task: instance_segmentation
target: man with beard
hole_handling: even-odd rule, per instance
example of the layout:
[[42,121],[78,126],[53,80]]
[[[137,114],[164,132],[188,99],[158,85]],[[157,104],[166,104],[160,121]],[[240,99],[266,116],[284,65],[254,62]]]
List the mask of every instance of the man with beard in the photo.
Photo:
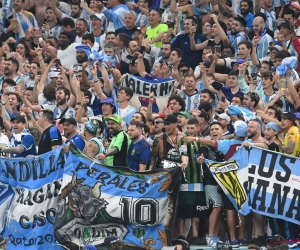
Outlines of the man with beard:
[[18,114],[16,116],[11,119],[13,132],[12,136],[10,138],[10,148],[7,148],[1,149],[1,152],[8,153],[10,153],[12,158],[17,158],[21,157],[24,158],[28,156],[29,155],[36,155],[36,147],[34,139],[32,135],[25,130],[25,128],[26,122],[24,117]]
[[137,17],[136,13],[134,11],[130,10],[129,12],[125,14],[125,18],[124,20],[125,26],[122,27],[116,30],[115,33],[117,36],[120,33],[124,33],[132,37],[133,33],[137,28],[135,24],[136,23]]
[[190,118],[190,117],[189,113],[185,111],[180,111],[182,112],[177,112],[173,113],[177,118],[178,125],[181,129],[182,132],[186,133],[187,129],[188,122]]
[[[184,55],[182,61],[186,63],[191,66],[193,70],[198,66],[202,58],[202,53],[194,53],[196,52],[191,49],[191,43],[196,44],[200,44],[207,40],[205,37],[197,32],[198,26],[198,20],[194,17],[190,16],[192,17],[187,17],[184,21],[184,34],[180,34],[175,37],[171,42],[172,47],[174,47],[178,48],[182,50]],[[207,45],[202,48],[203,51],[203,49],[208,46]],[[189,35],[193,32],[192,36]]]
[[246,35],[245,30],[247,24],[244,18],[239,16],[238,16],[234,18],[234,21],[232,27],[230,39],[231,46],[235,49],[235,56],[239,55],[238,54],[238,46],[241,41],[245,40],[249,40],[248,36]]
[[219,122],[222,126],[223,133],[222,136],[226,136],[231,134],[229,130],[228,132],[228,127],[231,121],[229,116],[228,116],[226,112],[222,113],[217,115],[217,122]]
[[[70,33],[71,37],[71,42],[73,43],[75,41],[76,33],[75,26],[75,22],[70,18],[67,17],[63,18],[60,22],[61,28],[62,26],[62,31],[65,31]],[[59,32],[57,39],[59,38]]]
[[127,162],[127,153],[130,142],[130,140],[127,134],[123,131],[121,126],[122,122],[122,118],[117,115],[113,115],[105,119],[106,122],[107,120],[107,125],[108,131],[112,136],[113,134],[112,140],[106,153],[103,153],[98,156],[99,161],[100,160],[105,160],[105,164],[108,166],[126,166]]
[[43,109],[47,109],[52,111],[53,113],[54,120],[65,118],[75,117],[74,110],[73,108],[69,107],[68,103],[70,98],[70,92],[67,88],[63,87],[58,87],[56,90],[55,97],[57,105],[47,104],[45,104],[41,106],[37,105],[33,105],[28,101],[26,97],[22,98],[25,105],[30,108],[33,111],[41,112]]
[[97,5],[102,13],[103,13],[107,20],[113,24],[114,30],[116,30],[124,26],[125,26],[125,21],[124,23],[126,13],[128,13],[128,9],[129,10],[127,5],[125,5],[123,0],[108,0],[107,7],[108,8],[104,7],[103,3],[99,1],[98,0]]
[[[86,45],[79,45],[77,46],[76,47],[76,57],[77,63],[76,63],[70,68],[73,68],[78,74],[78,71],[82,71],[83,70],[82,65],[84,62],[88,62],[88,57],[89,57],[91,53],[90,48]],[[92,77],[89,66],[84,69],[88,74],[88,80],[91,80],[92,78]],[[83,84],[82,81],[81,84]]]
[[62,138],[63,143],[68,143],[71,141],[75,144],[78,149],[82,151],[85,147],[85,142],[77,132],[76,133],[77,124],[76,120],[72,117],[68,118],[64,118],[60,120],[59,124],[63,124],[63,128],[64,134]]
[[161,61],[163,61],[167,64],[169,64],[170,57],[172,49],[172,47],[170,43],[163,43],[162,46],[161,51],[161,55],[155,62],[153,66],[157,64]]
[[151,156],[150,163],[150,169],[161,168],[168,168],[174,166],[180,166],[181,162],[180,153],[178,147],[180,141],[184,135],[183,133],[178,130],[177,125],[177,117],[171,113],[164,118],[164,126],[165,132],[162,133],[156,136],[153,143]]
[[147,170],[150,161],[150,157],[151,151],[149,146],[145,139],[143,137],[143,128],[142,124],[136,121],[131,121],[128,127],[128,128],[127,132],[130,140],[131,140],[131,144],[130,144],[127,155],[127,167],[128,167],[133,170],[140,172]]
[[[40,72],[40,64],[37,62],[33,62],[32,64],[31,62],[29,74],[29,80],[28,78],[26,82],[24,79],[25,87],[34,87],[35,84],[37,79],[36,78],[38,75],[39,70]],[[38,84],[38,81],[37,82]]]
[[58,38],[59,34],[61,33],[62,29],[61,25],[59,24],[56,16],[54,12],[51,7],[47,7],[46,10],[46,23],[43,24],[45,38],[52,37],[52,36]]
[[57,6],[56,0],[51,0],[50,3],[51,7],[53,10],[58,19],[60,19],[60,20],[67,17],[70,18],[75,22],[80,18],[87,19],[88,21],[88,16],[82,13],[82,9],[79,2],[72,2],[71,5],[71,11],[70,16],[60,11]]
[[68,69],[70,69],[74,62],[76,62],[76,46],[79,45],[75,43],[71,43],[72,38],[70,33],[68,32],[63,31],[59,36],[58,42],[59,48],[57,52],[57,58],[60,59],[60,62],[62,66]]
[[104,49],[105,41],[105,37],[107,36],[102,28],[105,18],[103,14],[92,14],[90,17],[92,30],[91,28],[91,33],[94,37],[96,43],[97,42],[98,43],[100,47],[99,49]]
[[16,59],[12,58],[10,58],[5,60],[4,73],[4,77],[3,75],[0,79],[0,85],[1,85],[0,89],[2,89],[2,83],[5,78],[7,78],[11,79],[15,81],[18,86],[19,84],[22,88],[23,82],[20,77],[17,73],[19,69],[19,63]]
[[77,35],[75,39],[75,43],[81,43],[82,41],[83,34],[84,36],[88,31],[88,24],[86,20],[81,18],[76,21],[76,23],[75,30]]

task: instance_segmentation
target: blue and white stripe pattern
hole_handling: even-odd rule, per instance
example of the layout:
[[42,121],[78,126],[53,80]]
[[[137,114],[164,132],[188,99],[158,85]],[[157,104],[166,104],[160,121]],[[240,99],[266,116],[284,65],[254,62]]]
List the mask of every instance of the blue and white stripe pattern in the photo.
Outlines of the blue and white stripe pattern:
[[23,10],[19,13],[15,13],[13,14],[13,18],[15,18],[18,20],[19,32],[18,34],[17,32],[15,37],[18,41],[20,38],[25,36],[25,33],[31,26],[38,27],[38,24],[36,20],[34,15],[31,13]]
[[265,9],[261,8],[260,11],[261,12],[265,14],[266,16],[266,28],[270,29],[271,31],[275,32],[276,28],[276,14],[275,12],[271,10],[269,11]]

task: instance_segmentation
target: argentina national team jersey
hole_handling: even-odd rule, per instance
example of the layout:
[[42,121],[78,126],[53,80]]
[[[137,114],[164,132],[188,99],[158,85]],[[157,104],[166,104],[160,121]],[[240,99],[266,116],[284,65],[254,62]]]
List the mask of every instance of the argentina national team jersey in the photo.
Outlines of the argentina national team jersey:
[[146,15],[141,12],[141,13],[138,14],[136,24],[137,27],[146,26],[147,26],[148,22],[148,18],[147,15]]
[[185,91],[181,90],[180,89],[177,93],[177,95],[183,98],[186,104],[186,111],[188,112],[192,111],[197,108],[198,108],[200,101],[200,94],[197,90],[196,94],[189,96]]
[[45,38],[49,38],[47,37],[52,36],[58,38],[60,33],[62,32],[62,27],[58,24],[54,25],[56,26],[50,28],[50,32],[46,31],[48,30],[43,29],[43,37]]
[[264,30],[260,36],[259,44],[257,45],[256,50],[257,54],[257,58],[260,59],[267,56],[268,52],[268,48],[271,41],[272,43],[273,39],[270,35],[266,33],[266,30]]
[[15,37],[17,41],[22,37],[26,36],[25,35],[25,33],[31,26],[38,27],[38,24],[33,14],[27,11],[25,11],[23,10],[22,12],[16,13],[13,14],[13,18],[15,18],[18,20],[19,32],[20,33],[16,33]]
[[276,28],[276,14],[275,12],[271,10],[269,11],[265,9],[261,8],[260,11],[261,12],[265,14],[266,16],[266,28],[270,29],[271,31],[275,32]]

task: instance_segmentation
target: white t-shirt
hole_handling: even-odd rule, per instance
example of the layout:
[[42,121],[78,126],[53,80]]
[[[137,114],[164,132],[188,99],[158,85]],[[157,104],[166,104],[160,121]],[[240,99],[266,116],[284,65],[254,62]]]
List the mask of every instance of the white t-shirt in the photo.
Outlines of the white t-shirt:
[[60,59],[62,66],[68,69],[77,61],[76,58],[76,46],[81,45],[76,43],[71,43],[65,50],[58,50],[57,53],[57,58]]
[[[9,140],[7,136],[4,134],[0,132],[0,147],[1,149],[5,148],[9,148],[10,146]],[[1,153],[1,156],[4,157],[9,157],[9,154],[7,153]]]

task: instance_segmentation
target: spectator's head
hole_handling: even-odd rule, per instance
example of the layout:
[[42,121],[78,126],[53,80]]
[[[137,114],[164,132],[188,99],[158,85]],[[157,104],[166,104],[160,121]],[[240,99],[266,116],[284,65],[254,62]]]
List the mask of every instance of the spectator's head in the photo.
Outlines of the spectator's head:
[[102,111],[102,114],[105,116],[109,116],[115,113],[116,111],[115,103],[113,99],[108,97],[104,99],[103,99],[100,104],[100,107]]
[[267,112],[267,116],[274,119],[278,119],[278,118],[280,115],[280,111],[279,111],[273,106],[269,106]]
[[61,32],[58,39],[58,43],[59,47],[61,47],[63,49],[67,48],[71,42],[72,41],[71,34],[68,32],[65,31]]
[[277,135],[280,129],[279,125],[276,125],[278,124],[274,122],[270,122],[266,124],[264,133],[265,137],[265,139],[269,141],[273,141],[274,139]]
[[232,97],[231,105],[236,106],[242,106],[244,98],[244,97],[238,94],[234,94],[233,99]]
[[164,126],[164,124],[163,117],[159,116],[158,116],[154,118],[153,123],[155,134],[157,134],[161,133]]
[[240,10],[242,15],[245,16],[249,14],[251,11],[252,13],[253,6],[253,2],[249,0],[243,0],[241,1],[240,2]]
[[260,99],[257,93],[255,92],[249,92],[244,95],[243,105],[245,106],[245,107],[254,109],[257,105],[258,104]]
[[107,118],[105,118],[105,121],[107,121],[107,126],[109,134],[113,135],[117,135],[122,129],[122,118],[119,116],[115,114]]
[[95,40],[94,36],[92,34],[88,33],[84,35],[83,34],[82,40],[82,44],[92,47],[94,46]]
[[230,120],[231,121],[229,116],[224,112],[225,113],[218,114],[217,117],[217,121],[222,125],[222,129],[226,131],[227,126],[230,124]]
[[283,19],[288,21],[290,22],[294,22],[296,17],[296,15],[294,11],[295,10],[293,10],[289,8],[288,8],[284,10],[283,13]]
[[62,31],[71,32],[75,27],[75,22],[73,21],[74,20],[68,17],[66,17],[64,18],[60,21],[61,28],[62,26]]
[[30,103],[34,103],[33,96],[33,87],[27,87],[25,90],[24,95],[26,98]]
[[14,111],[19,110],[20,108],[20,104],[22,100],[21,99],[19,95],[15,92],[11,92],[9,93],[8,94],[8,101],[10,105],[10,108]]
[[238,71],[231,70],[233,71],[229,72],[229,86],[230,88],[234,88],[238,86],[239,82],[238,84]]
[[182,63],[179,63],[177,67],[179,74],[180,77],[185,77],[187,75],[191,75],[189,74],[190,68],[185,62],[180,62]]
[[116,46],[117,45],[117,41],[116,38],[117,38],[114,32],[111,31],[106,33],[106,39],[105,37],[106,41],[107,46],[108,44]]
[[210,135],[212,140],[219,140],[221,139],[223,134],[223,130],[222,125],[218,122],[212,122],[210,126]]
[[288,57],[292,56],[291,55],[288,51],[282,50],[277,52],[276,51],[274,64],[277,68],[277,66],[281,65],[282,62],[284,58]]
[[56,101],[58,105],[62,105],[68,103],[68,102],[70,98],[70,92],[67,88],[63,87],[58,87],[60,88],[57,88],[55,96],[56,97]]
[[261,0],[260,3],[261,7],[266,10],[269,10],[272,6],[273,2],[272,4],[272,0],[271,2],[267,0]]
[[186,105],[184,99],[179,96],[171,96],[168,100],[168,105],[172,113],[176,112],[185,111]]
[[176,131],[178,123],[177,125],[177,117],[173,114],[169,114],[164,117],[164,128],[167,134],[171,135],[172,134]]
[[202,27],[202,32],[204,36],[210,36],[211,32],[212,25],[210,21],[209,23],[208,21],[204,23]]
[[132,40],[135,41],[140,45],[141,45],[142,41],[144,38],[144,36],[142,32],[141,33],[141,29],[138,28],[134,30]]
[[145,115],[141,112],[136,112],[132,117],[132,121],[136,121],[142,124],[146,124],[146,119]]
[[150,8],[152,4],[152,0],[140,0],[142,1],[138,1],[138,5],[143,8],[149,9]]
[[170,43],[171,40],[175,37],[173,33],[171,33],[165,32],[163,35],[162,39],[162,43]]
[[26,41],[20,40],[17,44],[16,48],[16,52],[22,56],[24,58],[28,58],[30,50],[28,46],[25,42]]
[[64,134],[67,138],[71,138],[76,132],[77,124],[76,120],[72,117],[68,118],[64,118],[60,120],[59,124],[63,124],[63,128]]
[[135,26],[136,21],[137,19],[137,15],[135,11],[130,10],[130,11],[125,14],[125,18],[124,21],[126,29],[128,29],[129,30],[134,28]]
[[200,103],[207,102],[212,103],[215,99],[215,95],[211,90],[207,89],[203,89],[201,92],[200,97]]
[[57,18],[52,8],[51,7],[47,7],[46,10],[46,16],[47,22],[52,22],[57,20]]
[[[102,143],[98,138],[94,137],[87,142],[85,149],[84,147],[84,153],[91,157],[96,158],[97,158],[97,155],[103,153],[104,151],[104,147]],[[96,250],[96,247],[92,245],[86,245],[84,249],[92,250]]]
[[222,56],[223,58],[230,57],[234,57],[235,53],[235,49],[231,46],[224,46],[224,48],[222,52]]
[[21,134],[24,130],[26,122],[25,118],[23,118],[25,117],[19,114],[16,115],[10,120],[12,124],[12,128],[15,134]]
[[247,60],[251,52],[252,48],[252,43],[250,41],[245,40],[241,41],[238,45],[238,52],[239,58],[241,58]]
[[133,55],[134,53],[139,51],[140,49],[138,42],[134,41],[130,41],[128,45],[127,50],[129,54],[129,55]]
[[[213,23],[212,28],[212,30],[211,35],[215,37],[220,35],[220,34],[215,23]],[[219,23],[221,27],[225,33],[226,35],[227,33],[227,26],[223,21],[219,21]]]
[[23,10],[23,7],[25,0],[14,0],[13,3],[13,8],[16,13],[21,12],[19,11]]
[[119,240],[120,239],[116,236],[112,235],[111,236],[107,236],[104,241],[105,244],[107,248],[107,250],[120,250],[122,249],[123,241]]
[[200,127],[199,120],[198,122],[197,118],[189,118],[191,119],[187,120],[187,132],[188,136],[192,136],[197,137],[199,133]]
[[247,133],[247,137],[250,139],[252,139],[256,137],[261,135],[262,129],[262,124],[260,120],[256,119],[253,119],[249,121],[248,126]]
[[134,142],[141,139],[142,138],[143,130],[143,125],[137,121],[131,121],[128,127],[127,133],[131,141],[132,140]]
[[161,21],[161,15],[159,11],[157,10],[152,10],[149,12],[148,21],[149,25],[153,28],[157,26]]
[[91,25],[94,31],[95,30],[100,31],[102,30],[102,26],[105,19],[105,17],[103,15],[99,14],[92,14],[90,17],[91,21]]
[[132,89],[131,89],[127,87],[121,87],[117,96],[117,99],[118,103],[129,102],[129,101],[132,97],[133,96],[133,92]]
[[85,70],[81,71],[83,70],[78,70],[77,75],[77,77],[81,84],[82,82],[82,77],[84,73],[87,77],[88,76],[88,72]]
[[272,63],[269,61],[262,61],[261,64],[260,72],[261,76],[262,74],[269,73],[271,71]]
[[180,128],[181,126],[181,129],[185,129],[186,126],[188,121],[189,121],[190,117],[189,113],[185,111],[183,112],[182,110],[181,112],[177,112],[173,113],[177,118],[177,123]]
[[245,19],[242,17],[238,16],[234,18],[233,26],[232,27],[231,34],[235,35],[239,33],[240,32],[245,30],[247,24]]
[[238,138],[245,138],[247,136],[248,130],[247,132],[248,126],[244,121],[238,120],[239,121],[235,121],[234,126],[234,135]]
[[82,18],[80,18],[76,21],[76,25],[75,30],[78,37],[82,37],[83,35],[87,33],[88,29],[88,24],[86,20]]
[[116,52],[116,47],[112,45],[109,44],[105,46],[104,50],[104,54],[107,56],[115,56]]
[[78,2],[72,2],[71,5],[71,11],[70,15],[71,17],[76,19],[80,18],[80,16],[82,12],[82,8],[80,7],[80,3]]
[[2,83],[2,87],[1,92],[3,93],[6,88],[9,87],[14,87],[16,86],[16,82],[12,79],[8,78],[5,78]]
[[90,119],[89,121],[85,123],[84,132],[84,136],[87,137],[90,135],[94,136],[92,137],[96,136],[97,133],[100,127],[100,121],[96,119]]
[[183,58],[183,51],[181,49],[177,48],[173,48],[171,52],[169,63],[170,64],[176,67],[180,63]]
[[270,72],[266,72],[266,73],[261,74],[262,85],[264,90],[267,89],[273,88],[274,80],[273,81],[273,76]]
[[286,39],[288,35],[289,37],[291,33],[290,21],[286,20],[283,20],[279,25],[278,27],[279,31],[279,35],[283,35]]
[[212,56],[214,54],[214,50],[213,47],[209,46],[208,46],[206,47],[205,47],[202,54],[202,58],[203,62],[209,62],[211,61],[210,56]]
[[284,132],[285,133],[293,126],[297,125],[295,124],[296,118],[295,114],[291,112],[283,112],[281,115],[281,128]]
[[258,16],[254,18],[253,23],[253,30],[255,34],[261,34],[265,28],[265,26],[266,24],[264,19],[262,18],[264,17]]
[[212,113],[213,109],[211,103],[207,102],[201,102],[198,107],[198,108],[202,113],[203,111],[209,115],[209,119],[212,119],[213,115]]
[[19,67],[19,63],[16,59],[12,58],[8,58],[8,60],[7,58],[5,62],[4,75],[7,76],[13,76],[11,75],[15,76],[18,71]]
[[46,128],[50,125],[52,125],[54,120],[54,116],[53,111],[52,111],[48,109],[45,109],[40,112],[39,117],[37,120],[38,123],[41,128]]
[[32,63],[31,63],[30,67],[29,76],[31,80],[34,80],[35,78],[38,74],[39,73],[37,72],[42,73],[38,71],[40,71],[40,64],[38,62],[34,62]]
[[117,35],[116,41],[116,45],[119,49],[123,49],[125,46],[125,48],[128,47],[129,41],[131,40],[128,34],[122,33],[121,33]]
[[55,91],[55,86],[51,84],[47,85],[46,85],[43,90],[43,94],[47,101],[51,101],[55,100],[55,95],[56,89]]
[[233,16],[229,16],[227,20],[226,26],[227,24],[227,30],[230,31],[232,30],[233,23],[234,21],[234,17]]
[[88,61],[88,57],[90,53],[89,48],[88,46],[80,46],[76,47],[76,59],[79,64],[81,64]]
[[56,37],[52,36],[48,36],[47,41],[46,39],[46,44],[47,42],[48,46],[53,46],[51,47],[57,48],[58,46],[58,39]]
[[198,26],[198,22],[197,18],[193,17],[195,16],[190,16],[186,18],[185,17],[184,24],[184,30],[185,34],[189,34],[190,33],[190,29],[193,27],[196,27],[196,31]]
[[172,49],[171,48],[171,44],[169,43],[163,43],[162,47],[161,51],[162,49],[162,56],[164,59],[168,59],[170,57]]

